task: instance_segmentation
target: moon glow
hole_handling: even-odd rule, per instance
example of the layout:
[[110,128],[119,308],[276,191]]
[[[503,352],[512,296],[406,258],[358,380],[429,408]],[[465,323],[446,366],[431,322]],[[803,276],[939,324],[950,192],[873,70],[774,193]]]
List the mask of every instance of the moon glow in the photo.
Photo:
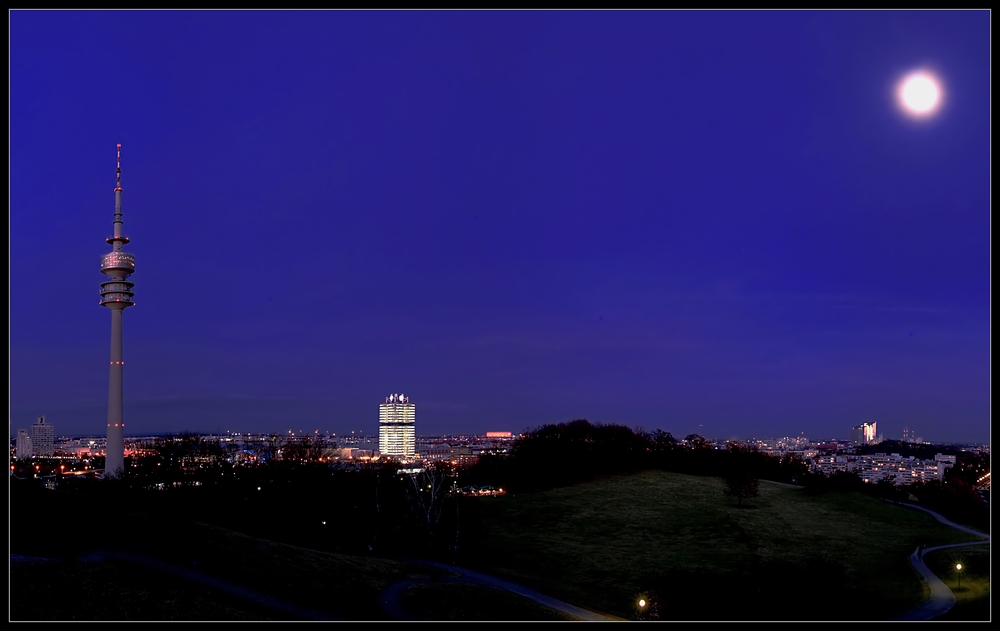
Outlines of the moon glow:
[[941,100],[941,89],[937,80],[927,72],[915,72],[904,78],[899,84],[898,93],[901,106],[912,115],[922,117],[932,114],[937,108]]

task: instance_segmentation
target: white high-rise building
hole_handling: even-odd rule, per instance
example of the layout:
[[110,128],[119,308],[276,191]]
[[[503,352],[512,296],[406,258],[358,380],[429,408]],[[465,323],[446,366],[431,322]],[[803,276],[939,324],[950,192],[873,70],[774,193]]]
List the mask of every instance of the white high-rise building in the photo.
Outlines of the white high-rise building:
[[46,423],[44,416],[39,416],[38,420],[31,426],[30,438],[31,454],[34,456],[52,456],[54,452],[54,427]]
[[16,445],[16,459],[23,460],[29,459],[32,455],[31,442],[31,438],[27,430],[19,429],[17,434]]
[[385,403],[379,405],[379,450],[381,455],[400,457],[413,457],[415,453],[415,404],[410,403],[408,397],[402,394],[393,394],[386,397]]

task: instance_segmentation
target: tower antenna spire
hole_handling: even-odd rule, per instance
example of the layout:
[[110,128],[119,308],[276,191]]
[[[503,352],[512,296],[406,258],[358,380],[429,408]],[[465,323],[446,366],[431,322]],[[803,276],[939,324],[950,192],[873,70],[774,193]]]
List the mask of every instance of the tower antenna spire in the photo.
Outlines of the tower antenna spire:
[[116,180],[116,186],[115,191],[118,192],[122,191],[120,184],[120,176],[121,172],[120,159],[120,154],[121,146],[120,142],[117,146],[117,157]]

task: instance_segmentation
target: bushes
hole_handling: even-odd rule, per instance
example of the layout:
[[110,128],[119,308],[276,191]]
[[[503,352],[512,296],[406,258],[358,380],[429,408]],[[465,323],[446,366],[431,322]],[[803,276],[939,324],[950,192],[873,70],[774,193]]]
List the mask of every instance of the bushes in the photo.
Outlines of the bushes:
[[990,522],[989,507],[983,503],[973,486],[956,477],[949,479],[947,475],[944,483],[935,480],[924,483],[919,482],[907,487],[908,492],[916,497],[920,503],[954,521],[960,522],[989,533]]

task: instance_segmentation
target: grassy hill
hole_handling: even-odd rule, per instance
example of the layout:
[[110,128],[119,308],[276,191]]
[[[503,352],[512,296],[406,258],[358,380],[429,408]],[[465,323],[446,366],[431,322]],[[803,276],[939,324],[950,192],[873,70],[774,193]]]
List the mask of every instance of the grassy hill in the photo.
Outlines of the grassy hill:
[[[666,620],[882,620],[916,605],[922,598],[921,582],[906,560],[915,546],[967,541],[974,539],[938,523],[931,516],[856,494],[808,495],[798,487],[762,481],[759,498],[741,508],[723,494],[719,479],[648,471],[540,493],[473,499],[463,503],[465,515],[459,564],[517,582],[578,606],[626,618],[654,615]],[[444,620],[558,620],[562,616],[523,598],[481,586],[446,581],[442,572],[396,560],[309,550],[204,524],[181,510],[142,511],[90,497],[14,484],[11,495],[11,554],[48,558],[56,561],[11,563],[11,620],[310,620],[310,611],[330,619],[385,620],[378,597],[388,586],[407,579],[427,579],[404,590],[399,603],[417,618]],[[243,595],[129,559],[80,560],[100,549],[138,552],[159,562],[241,587]],[[969,579],[988,586],[988,573],[970,559]],[[641,613],[634,605],[641,596],[651,603]],[[274,506],[271,510],[294,510],[295,506]]]
[[799,487],[763,481],[753,506],[740,508],[724,495],[720,479],[648,471],[535,494],[491,498],[478,502],[477,530],[467,534],[461,563],[538,589],[577,605],[628,618],[641,615],[635,603],[642,597],[651,602],[660,620],[882,620],[916,605],[923,599],[922,584],[906,559],[915,546],[975,540],[941,524],[928,515],[854,493],[811,496]]

